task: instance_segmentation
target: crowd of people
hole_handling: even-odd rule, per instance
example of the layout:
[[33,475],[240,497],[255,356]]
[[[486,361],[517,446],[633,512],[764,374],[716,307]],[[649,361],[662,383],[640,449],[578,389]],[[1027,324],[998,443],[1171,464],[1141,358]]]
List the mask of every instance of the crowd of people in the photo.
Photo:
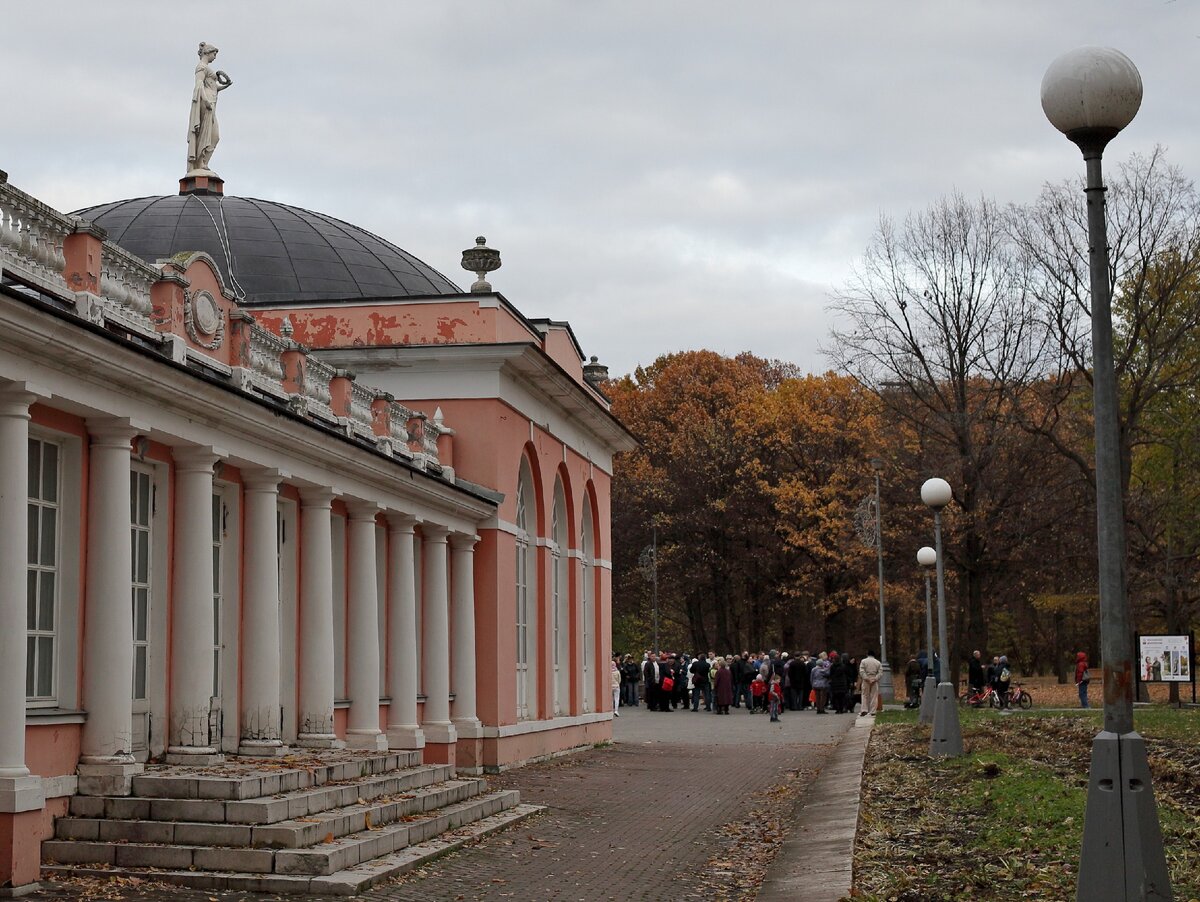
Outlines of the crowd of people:
[[657,653],[647,649],[639,661],[630,654],[614,655],[611,667],[614,712],[618,717],[620,706],[637,707],[643,697],[649,710],[663,712],[686,710],[728,715],[731,708],[744,708],[750,714],[766,712],[773,722],[785,711],[813,710],[817,713],[851,714],[857,704],[861,716],[873,715],[878,706],[882,665],[871,650],[861,660],[830,650],[813,655],[806,651],[794,656],[774,650],[753,654],[747,650],[738,655]]

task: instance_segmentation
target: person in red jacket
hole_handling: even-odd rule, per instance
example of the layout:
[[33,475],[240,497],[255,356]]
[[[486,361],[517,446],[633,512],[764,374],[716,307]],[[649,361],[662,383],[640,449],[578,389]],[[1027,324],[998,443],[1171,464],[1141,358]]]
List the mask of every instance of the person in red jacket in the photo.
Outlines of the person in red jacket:
[[767,685],[762,675],[757,674],[751,684],[751,689],[753,700],[753,706],[750,713],[754,713],[758,711],[765,710],[766,705]]
[[1076,656],[1075,681],[1077,685],[1079,694],[1080,704],[1082,708],[1089,708],[1088,695],[1088,686],[1090,679],[1087,654],[1081,650]]
[[778,721],[782,710],[783,700],[783,693],[780,675],[774,674],[771,678],[768,691],[768,704],[771,722]]

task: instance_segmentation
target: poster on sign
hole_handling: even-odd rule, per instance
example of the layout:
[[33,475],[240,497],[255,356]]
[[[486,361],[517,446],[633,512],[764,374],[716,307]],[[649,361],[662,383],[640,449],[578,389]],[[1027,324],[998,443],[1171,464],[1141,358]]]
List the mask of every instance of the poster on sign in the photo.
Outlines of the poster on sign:
[[1142,682],[1191,682],[1193,665],[1190,644],[1190,635],[1140,635],[1139,640],[1139,676]]

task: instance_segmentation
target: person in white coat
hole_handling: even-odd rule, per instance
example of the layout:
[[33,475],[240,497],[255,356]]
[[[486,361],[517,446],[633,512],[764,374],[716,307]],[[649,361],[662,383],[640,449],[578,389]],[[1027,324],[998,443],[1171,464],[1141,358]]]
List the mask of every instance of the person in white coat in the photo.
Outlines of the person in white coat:
[[879,699],[879,684],[882,672],[882,666],[880,662],[874,655],[874,651],[869,651],[859,664],[859,679],[861,684],[862,698],[862,708],[860,716],[875,716]]

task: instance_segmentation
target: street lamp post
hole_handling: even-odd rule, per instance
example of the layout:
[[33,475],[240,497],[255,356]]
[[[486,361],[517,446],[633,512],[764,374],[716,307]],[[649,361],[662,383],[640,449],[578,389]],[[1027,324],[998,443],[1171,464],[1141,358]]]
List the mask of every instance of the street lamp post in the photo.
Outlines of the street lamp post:
[[1139,71],[1125,55],[1111,48],[1085,47],[1063,54],[1048,67],[1041,85],[1041,104],[1050,123],[1080,148],[1085,161],[1092,312],[1093,374],[1101,649],[1104,689],[1104,725],[1094,740],[1076,900],[1168,900],[1172,897],[1144,742],[1133,726],[1133,656],[1131,627],[1125,585],[1125,537],[1118,434],[1118,398],[1113,358],[1109,264],[1101,158],[1107,143],[1134,119],[1142,100],[1142,85]]
[[880,660],[881,664],[880,694],[883,701],[893,701],[895,697],[893,675],[887,656],[886,639],[884,574],[882,543],[882,519],[880,485],[880,475],[884,465],[881,459],[873,458],[870,462],[875,474],[875,540],[878,564]]
[[941,532],[941,511],[952,499],[952,489],[944,479],[931,478],[922,485],[921,492],[922,501],[934,511],[940,666],[941,679],[936,688],[933,727],[930,743],[930,756],[954,757],[962,755],[963,749],[955,686],[948,680],[951,671],[948,649],[943,556]]
[[936,693],[936,683],[933,673],[933,636],[931,598],[931,577],[930,568],[936,564],[938,556],[934,548],[925,545],[917,551],[917,559],[924,571],[926,611],[926,649],[928,670],[924,681],[918,719],[920,723],[934,723],[934,701]]

